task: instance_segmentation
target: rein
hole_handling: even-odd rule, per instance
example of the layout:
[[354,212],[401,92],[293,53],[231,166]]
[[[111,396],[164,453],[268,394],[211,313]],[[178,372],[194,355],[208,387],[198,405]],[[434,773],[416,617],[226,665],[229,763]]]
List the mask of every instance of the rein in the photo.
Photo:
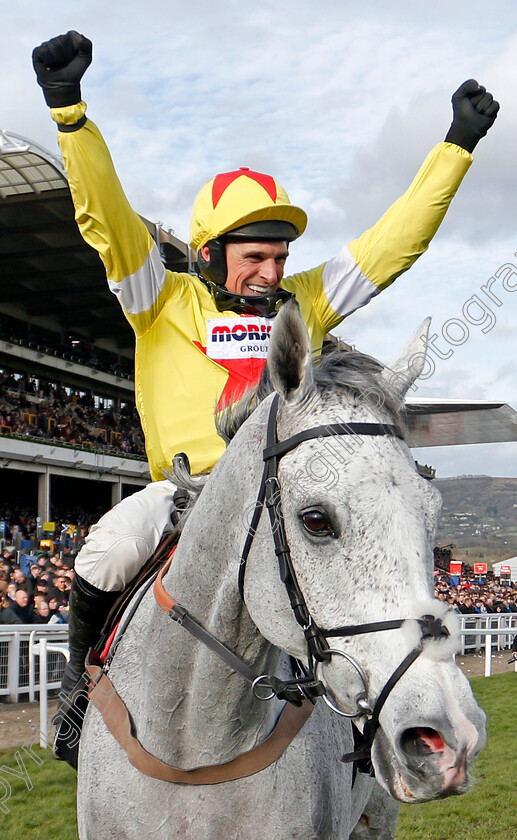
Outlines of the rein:
[[[252,684],[253,691],[257,699],[266,700],[270,699],[274,696],[287,701],[298,707],[307,699],[313,700],[322,694],[323,690],[320,683],[310,676],[291,681],[285,681],[273,676],[257,674],[241,659],[193,618],[185,608],[176,602],[163,586],[163,579],[169,568],[172,561],[172,556],[157,575],[154,585],[154,596],[159,606],[175,621],[182,626],[219,657],[232,669]],[[266,693],[262,693],[261,687],[266,688]]]
[[[352,762],[359,771],[373,775],[371,752],[382,709],[392,689],[422,652],[424,639],[448,637],[449,632],[440,619],[430,614],[417,619],[421,629],[421,640],[406,656],[382,688],[372,710],[368,697],[367,676],[357,661],[345,651],[329,647],[327,638],[347,637],[400,628],[407,619],[398,619],[325,629],[319,627],[310,613],[298,583],[285,531],[278,468],[280,458],[306,441],[332,436],[355,435],[404,437],[398,426],[380,423],[345,423],[314,427],[279,442],[277,436],[277,419],[279,396],[275,393],[268,418],[266,447],[263,452],[264,467],[258,496],[241,557],[238,580],[239,591],[243,601],[246,564],[264,505],[268,510],[281,581],[285,586],[293,613],[306,638],[309,668],[297,663],[299,674],[295,679],[285,681],[271,675],[259,675],[193,618],[164,588],[163,579],[170,566],[172,554],[155,578],[154,595],[158,604],[171,618],[182,626],[251,684],[256,698],[266,701],[276,697],[287,701],[271,734],[256,747],[223,764],[185,770],[168,765],[148,753],[136,737],[129,712],[103,669],[89,662],[86,667],[91,678],[90,697],[100,710],[109,729],[128,755],[129,761],[143,773],[162,780],[186,784],[213,784],[236,779],[256,773],[273,763],[283,752],[310,716],[315,701],[320,695],[333,711],[347,718],[367,717],[356,743],[356,750],[341,757],[344,763]],[[352,713],[343,712],[328,696],[326,687],[318,677],[318,669],[334,655],[345,657],[362,679],[364,690],[356,699],[357,710]]]

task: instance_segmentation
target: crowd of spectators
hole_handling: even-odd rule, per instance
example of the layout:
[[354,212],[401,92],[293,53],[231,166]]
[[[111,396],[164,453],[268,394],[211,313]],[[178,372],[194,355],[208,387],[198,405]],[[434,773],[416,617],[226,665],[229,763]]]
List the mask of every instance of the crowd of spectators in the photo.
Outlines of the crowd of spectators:
[[32,379],[17,379],[10,373],[0,371],[0,432],[7,435],[52,441],[73,446],[105,450],[119,454],[145,457],[144,439],[135,405],[124,403],[117,412],[112,407],[96,408],[92,394],[67,393],[64,389],[58,392],[53,385]]
[[0,314],[0,337],[7,342],[22,345],[47,355],[51,355],[123,378],[133,379],[133,364],[132,360],[90,344],[86,341],[77,337],[65,335],[34,325],[4,314]]
[[435,596],[440,600],[445,602],[450,610],[460,614],[484,614],[517,613],[517,589],[515,584],[507,584],[489,572],[482,578],[474,574],[472,568],[464,565],[457,584],[455,576],[451,577],[449,573],[437,568],[435,574]]
[[[49,516],[56,526],[52,534],[42,533],[36,510],[24,505],[0,501],[1,545],[7,545],[0,555],[0,623],[54,623],[67,621],[69,592],[74,573],[73,566],[74,558],[92,524],[106,511],[98,508],[87,513],[72,506],[62,510],[52,509]],[[70,387],[62,387],[38,377],[0,370],[0,434],[56,444],[145,458],[144,439],[135,405],[129,403],[119,404]],[[122,378],[133,379],[133,361],[100,348],[74,336],[63,335],[0,313],[0,337],[9,344],[24,346],[43,354],[56,357]],[[46,553],[33,550],[30,555],[18,550],[25,540],[27,545],[39,546],[41,537],[48,537],[51,550]]]
[[61,558],[59,553],[41,552],[37,555],[23,555],[18,565],[17,553],[4,548],[0,560],[0,624],[32,624],[67,623],[69,594],[74,574],[72,558]]
[[[35,507],[4,502],[0,501],[0,521],[4,523],[2,537],[7,545],[15,544],[17,534],[21,540],[35,541],[45,535],[38,533],[37,511]],[[65,508],[51,507],[50,520],[55,523],[54,535],[59,539],[65,528],[73,525],[73,531],[80,543],[86,535],[90,526],[96,522],[106,511],[106,506],[99,505],[87,511],[76,505],[69,505]],[[66,538],[66,547],[71,547],[70,532]],[[77,539],[72,542],[77,543]]]

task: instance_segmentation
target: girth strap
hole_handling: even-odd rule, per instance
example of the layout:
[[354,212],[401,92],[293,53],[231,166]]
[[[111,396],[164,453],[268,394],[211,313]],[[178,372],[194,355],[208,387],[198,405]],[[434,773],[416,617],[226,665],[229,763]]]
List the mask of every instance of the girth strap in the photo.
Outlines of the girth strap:
[[310,701],[304,700],[299,707],[286,702],[273,730],[267,738],[255,747],[231,760],[221,764],[204,766],[186,770],[171,766],[150,754],[142,745],[133,732],[134,726],[128,710],[105,672],[97,665],[87,664],[86,669],[92,681],[89,692],[90,699],[101,713],[108,729],[126,753],[129,761],[137,769],[146,775],[160,780],[179,784],[208,785],[231,781],[253,775],[271,765],[285,750],[306,722],[314,707]]

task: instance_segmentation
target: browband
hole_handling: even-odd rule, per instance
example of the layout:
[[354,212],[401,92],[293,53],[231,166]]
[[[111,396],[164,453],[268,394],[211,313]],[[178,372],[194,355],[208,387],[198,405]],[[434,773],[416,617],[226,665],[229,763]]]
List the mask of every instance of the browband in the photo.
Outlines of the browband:
[[358,422],[350,423],[341,423],[315,427],[303,431],[289,438],[266,447],[263,452],[263,460],[266,461],[274,457],[280,457],[295,448],[304,441],[329,437],[355,435],[378,436],[391,436],[404,439],[402,431],[395,425],[378,423]]

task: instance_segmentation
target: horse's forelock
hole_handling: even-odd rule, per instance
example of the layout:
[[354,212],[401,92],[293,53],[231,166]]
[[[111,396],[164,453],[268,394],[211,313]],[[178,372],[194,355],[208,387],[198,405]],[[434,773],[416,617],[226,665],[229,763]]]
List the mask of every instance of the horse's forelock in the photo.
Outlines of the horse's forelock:
[[[403,425],[399,411],[399,402],[386,383],[380,377],[383,365],[371,357],[355,350],[336,350],[326,355],[316,357],[314,364],[314,383],[316,388],[326,391],[347,392],[364,405],[377,412],[383,407],[397,424]],[[273,392],[273,386],[266,366],[257,388],[251,389],[237,402],[227,407],[216,416],[217,431],[227,444],[264,398]]]

